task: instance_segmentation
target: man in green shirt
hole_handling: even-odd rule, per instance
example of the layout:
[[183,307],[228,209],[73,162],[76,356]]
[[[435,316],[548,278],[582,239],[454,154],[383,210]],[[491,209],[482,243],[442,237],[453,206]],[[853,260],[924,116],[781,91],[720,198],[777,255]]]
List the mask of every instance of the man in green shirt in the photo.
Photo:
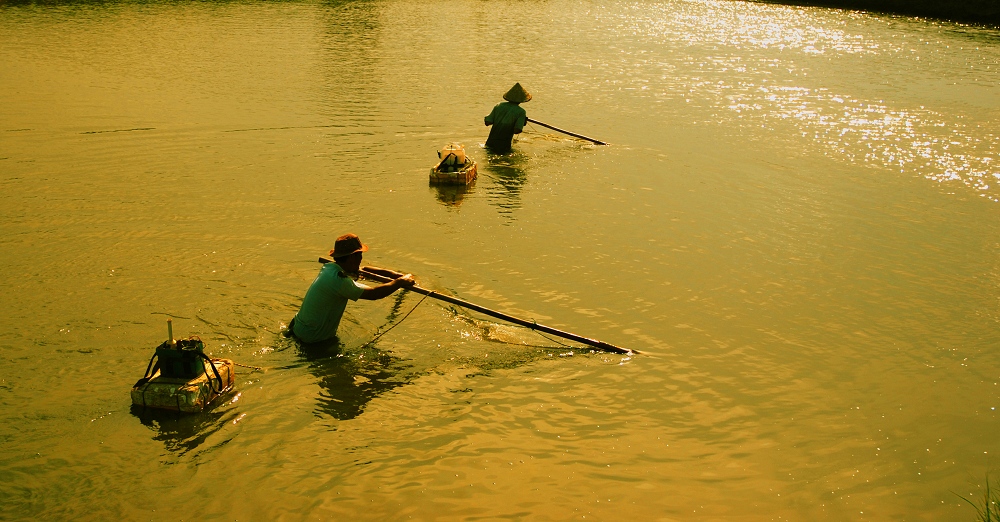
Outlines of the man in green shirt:
[[288,331],[301,341],[307,343],[313,343],[330,340],[336,337],[337,330],[348,301],[360,299],[371,300],[381,299],[390,295],[398,289],[411,287],[416,283],[410,273],[389,283],[373,287],[357,283],[352,277],[359,273],[363,252],[368,250],[367,245],[362,244],[357,235],[347,233],[336,240],[334,249],[330,253],[335,262],[325,264],[307,291],[299,311],[290,323]]
[[496,153],[505,153],[510,152],[513,135],[521,133],[527,121],[526,111],[518,105],[532,99],[532,95],[522,88],[517,82],[502,98],[507,101],[496,105],[488,116],[484,120],[486,126],[492,126],[486,144],[487,148]]

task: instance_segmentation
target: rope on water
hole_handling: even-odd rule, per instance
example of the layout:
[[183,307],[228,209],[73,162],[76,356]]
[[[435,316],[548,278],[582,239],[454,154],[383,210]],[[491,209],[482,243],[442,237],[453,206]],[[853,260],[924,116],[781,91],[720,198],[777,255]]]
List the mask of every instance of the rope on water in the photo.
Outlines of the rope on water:
[[385,330],[379,333],[372,339],[356,348],[359,350],[371,345],[380,338],[400,324],[415,311],[418,306],[426,300],[426,298],[435,293],[433,292],[429,292],[408,312],[397,322]]
[[247,365],[239,363],[234,361],[233,364],[236,366],[247,368],[251,369],[255,371],[263,371],[265,368],[257,366]]

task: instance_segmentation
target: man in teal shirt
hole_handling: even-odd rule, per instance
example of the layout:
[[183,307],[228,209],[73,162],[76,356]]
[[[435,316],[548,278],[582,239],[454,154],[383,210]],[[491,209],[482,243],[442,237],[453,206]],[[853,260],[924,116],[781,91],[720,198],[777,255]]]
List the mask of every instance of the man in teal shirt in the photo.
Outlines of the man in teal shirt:
[[357,235],[347,233],[336,240],[334,249],[330,253],[335,262],[325,264],[307,291],[299,311],[289,325],[289,331],[302,342],[313,343],[330,340],[336,337],[338,327],[349,300],[355,301],[359,299],[372,300],[381,299],[390,295],[400,288],[407,288],[415,284],[413,277],[409,274],[382,285],[371,287],[357,283],[352,276],[359,272],[363,252],[368,250],[367,245],[362,244]]
[[496,153],[505,153],[510,152],[513,135],[521,133],[527,121],[526,111],[518,105],[532,99],[532,95],[522,88],[517,82],[502,98],[507,101],[496,105],[488,116],[484,120],[486,126],[492,126],[486,144],[487,148]]

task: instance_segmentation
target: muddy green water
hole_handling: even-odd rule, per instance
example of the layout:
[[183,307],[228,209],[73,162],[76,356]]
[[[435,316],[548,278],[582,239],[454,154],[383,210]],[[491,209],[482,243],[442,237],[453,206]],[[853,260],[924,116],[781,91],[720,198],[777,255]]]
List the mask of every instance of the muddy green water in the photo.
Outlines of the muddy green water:
[[[0,6],[0,519],[758,520],[972,520],[975,513],[952,493],[979,494],[985,473],[1000,467],[1000,169],[1000,34],[996,31],[903,18],[724,1],[359,1],[348,2],[162,2]],[[631,358],[561,346],[536,334],[427,301],[372,347],[357,348],[419,303],[415,294],[349,305],[339,350],[305,351],[279,337],[336,236],[353,230],[371,247],[366,262],[414,273],[423,286],[643,352]],[[207,413],[183,417],[132,410],[128,391],[165,335],[168,316],[178,336],[200,335],[211,353],[267,370],[240,369],[236,390]],[[485,154],[482,118],[515,80],[533,93],[528,116],[613,143],[596,148],[530,125],[508,158]],[[434,188],[426,180],[437,149],[451,141],[462,142],[480,165],[480,178],[465,190]]]

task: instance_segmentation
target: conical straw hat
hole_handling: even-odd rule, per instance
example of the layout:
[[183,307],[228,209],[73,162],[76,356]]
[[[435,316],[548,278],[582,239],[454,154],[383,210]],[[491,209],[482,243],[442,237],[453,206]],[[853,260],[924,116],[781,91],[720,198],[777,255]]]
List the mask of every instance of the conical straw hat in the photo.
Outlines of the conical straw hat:
[[504,100],[514,103],[521,103],[529,101],[532,99],[531,94],[526,91],[519,83],[516,83],[508,92],[503,95]]

